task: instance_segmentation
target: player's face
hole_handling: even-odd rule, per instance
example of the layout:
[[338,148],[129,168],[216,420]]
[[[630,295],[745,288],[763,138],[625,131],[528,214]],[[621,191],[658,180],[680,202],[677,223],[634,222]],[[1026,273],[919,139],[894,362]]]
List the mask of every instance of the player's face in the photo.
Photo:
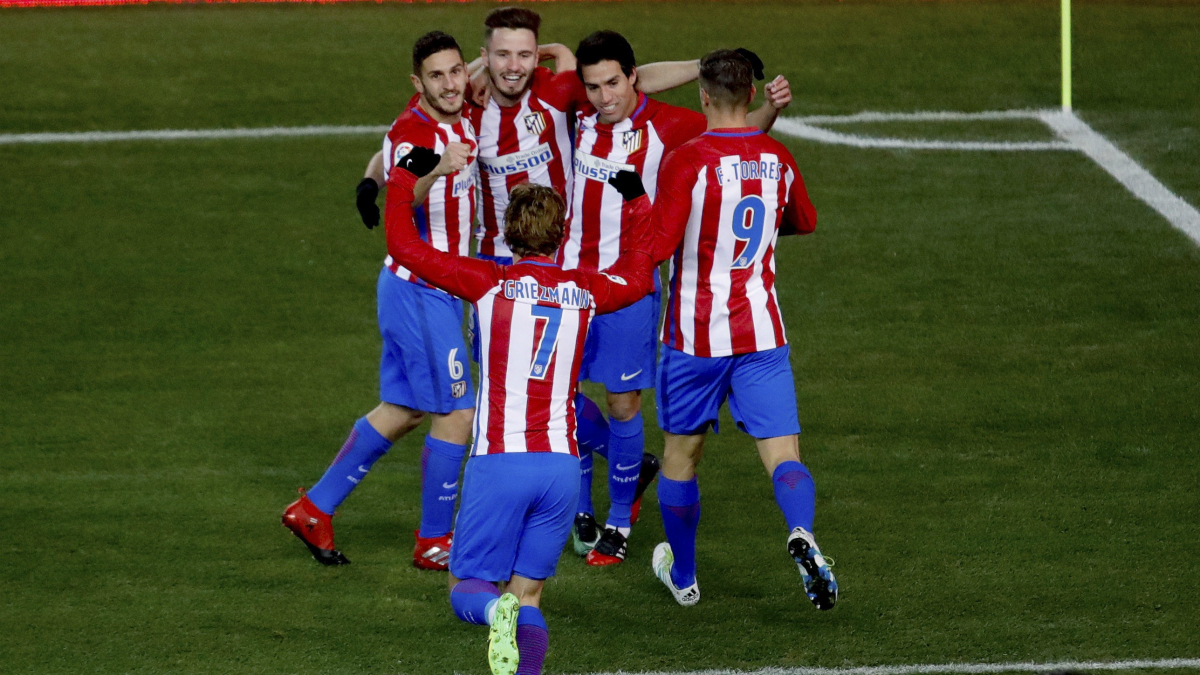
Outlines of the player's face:
[[619,63],[611,60],[604,60],[592,65],[587,65],[582,68],[582,78],[589,101],[597,109],[599,122],[606,124],[614,124],[628,118],[634,111],[639,95],[635,87],[637,74],[635,69],[626,77]]
[[447,49],[428,56],[422,64],[420,77],[413,76],[414,87],[421,93],[423,104],[444,116],[456,116],[461,112],[468,78],[466,66],[457,50]]
[[528,29],[499,28],[494,30],[483,51],[493,89],[501,95],[500,99],[512,102],[524,95],[529,86],[534,71],[537,65],[538,51],[536,35]]

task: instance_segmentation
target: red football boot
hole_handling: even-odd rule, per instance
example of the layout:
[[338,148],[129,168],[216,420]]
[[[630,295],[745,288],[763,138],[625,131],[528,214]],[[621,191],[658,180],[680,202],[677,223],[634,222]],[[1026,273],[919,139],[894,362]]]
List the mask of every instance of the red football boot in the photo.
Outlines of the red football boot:
[[453,532],[441,536],[424,538],[419,535],[420,529],[413,531],[416,540],[413,553],[413,565],[418,568],[437,571],[446,571],[448,568],[453,536]]
[[282,516],[282,524],[303,542],[317,561],[325,565],[341,565],[351,563],[343,554],[334,548],[333,533],[331,517],[318,509],[307,496],[304,489],[300,487],[299,492],[301,497],[287,507]]
[[627,553],[627,538],[615,529],[606,528],[595,547],[587,554],[585,561],[590,566],[606,566],[618,564],[624,561]]

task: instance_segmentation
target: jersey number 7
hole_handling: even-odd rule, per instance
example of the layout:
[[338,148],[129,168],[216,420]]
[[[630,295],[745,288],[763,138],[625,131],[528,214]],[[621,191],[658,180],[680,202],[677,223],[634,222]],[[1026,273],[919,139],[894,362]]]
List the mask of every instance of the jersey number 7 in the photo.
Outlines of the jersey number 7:
[[535,320],[540,319],[546,319],[545,328],[538,344],[536,353],[530,369],[529,378],[536,379],[545,379],[557,342],[562,313],[561,307],[534,305],[530,311]]

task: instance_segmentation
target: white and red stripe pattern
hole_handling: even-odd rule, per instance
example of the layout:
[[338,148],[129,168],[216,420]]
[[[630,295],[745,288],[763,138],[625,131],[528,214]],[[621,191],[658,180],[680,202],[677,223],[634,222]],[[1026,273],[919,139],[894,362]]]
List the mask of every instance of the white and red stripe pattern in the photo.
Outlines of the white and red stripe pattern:
[[571,191],[570,159],[572,150],[569,121],[577,105],[587,100],[575,72],[555,74],[545,68],[537,68],[529,89],[516,106],[502,107],[493,99],[483,108],[471,104],[469,110],[470,117],[478,131],[479,148],[478,179],[480,187],[477,237],[479,244],[477,252],[486,256],[507,257],[513,255],[503,241],[503,223],[511,189],[519,184],[527,182],[553,187],[567,201]]
[[481,331],[480,387],[478,392],[474,455],[523,452],[557,452],[578,456],[575,433],[574,397],[588,325],[595,313],[590,292],[564,277],[557,266],[541,267],[558,273],[550,275],[536,268],[543,263],[521,261],[513,268],[516,273],[475,303],[480,325],[490,327]]
[[[475,208],[475,160],[466,167],[453,174],[436,178],[424,202],[414,213],[418,231],[423,239],[439,250],[462,256],[468,255],[472,218]],[[458,142],[477,147],[473,126],[466,117],[453,124],[439,124],[414,104],[397,119],[383,141],[383,152],[385,175],[389,173],[397,161],[408,153],[414,147],[426,147],[441,155],[449,143]],[[400,278],[417,283],[424,282],[389,256],[385,260],[385,266]]]
[[655,198],[661,161],[668,152],[703,132],[705,128],[705,118],[696,112],[658,102],[642,95],[631,117],[615,124],[602,124],[592,106],[578,114],[573,170],[574,174],[569,216],[560,257],[565,269],[603,270],[611,266],[618,257],[628,209],[619,192],[605,181],[620,170],[636,171],[642,178],[643,185],[651,201]]
[[786,233],[807,233],[815,229],[815,214],[792,156],[781,144],[756,130],[720,130],[709,132],[672,155],[664,172],[664,192],[659,195],[665,229],[675,233],[672,243],[677,243],[670,265],[670,296],[662,333],[663,343],[686,353],[704,357],[726,356],[774,349],[787,343],[776,291],[774,251],[782,227]]

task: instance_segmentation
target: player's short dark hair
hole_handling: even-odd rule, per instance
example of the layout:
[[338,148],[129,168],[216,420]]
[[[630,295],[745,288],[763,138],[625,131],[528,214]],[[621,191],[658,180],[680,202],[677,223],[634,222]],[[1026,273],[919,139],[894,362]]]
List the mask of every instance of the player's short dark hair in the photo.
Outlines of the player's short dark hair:
[[441,31],[435,30],[422,35],[414,44],[412,53],[413,65],[413,74],[421,75],[424,61],[431,55],[453,48],[462,57],[462,50],[453,37]]
[[581,40],[575,53],[577,62],[577,73],[582,81],[584,66],[595,65],[602,61],[609,60],[617,62],[626,76],[630,76],[636,64],[634,50],[625,37],[615,31],[601,30],[593,33]]
[[523,183],[513,188],[509,196],[509,203],[505,212],[505,222],[504,241],[515,254],[521,256],[543,255],[552,256],[562,243],[566,211],[565,200],[552,188],[531,183]]
[[515,7],[511,6],[494,9],[488,14],[484,21],[485,29],[484,35],[485,41],[489,40],[495,30],[500,28],[515,29],[526,29],[531,31],[536,38],[538,36],[541,19],[540,15],[533,11],[522,7]]
[[719,108],[736,108],[748,106],[749,96],[753,86],[753,66],[747,58],[733,50],[721,49],[706,54],[700,61],[699,74],[700,85],[708,94],[713,103]]

